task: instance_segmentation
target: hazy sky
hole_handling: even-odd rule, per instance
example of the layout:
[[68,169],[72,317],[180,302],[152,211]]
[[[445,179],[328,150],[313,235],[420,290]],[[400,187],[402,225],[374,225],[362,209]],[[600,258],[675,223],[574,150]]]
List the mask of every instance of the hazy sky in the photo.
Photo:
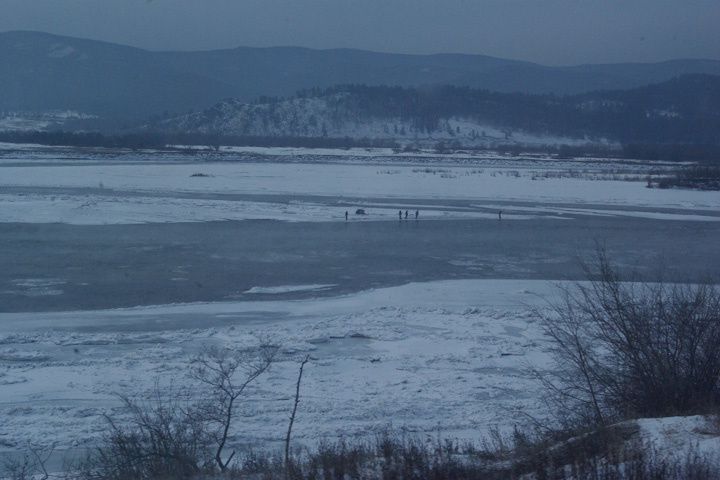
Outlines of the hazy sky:
[[392,52],[423,53],[451,52],[484,54],[552,64],[564,64],[662,60],[683,57],[720,59],[720,0],[0,0],[0,30],[35,30],[104,40],[157,50],[292,45],[320,48],[348,47]]

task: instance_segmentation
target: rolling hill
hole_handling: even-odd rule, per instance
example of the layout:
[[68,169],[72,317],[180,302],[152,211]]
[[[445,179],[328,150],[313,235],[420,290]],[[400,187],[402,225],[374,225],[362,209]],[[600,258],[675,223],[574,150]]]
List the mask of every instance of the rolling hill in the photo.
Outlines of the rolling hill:
[[232,136],[390,139],[415,142],[448,141],[465,145],[485,145],[515,143],[535,144],[620,143],[691,144],[720,145],[720,75],[684,75],[662,83],[626,90],[600,91],[567,96],[500,93],[466,87],[444,86],[429,88],[350,86],[308,90],[290,98],[272,98],[253,103],[246,103],[239,100],[227,100],[203,111],[162,120],[145,126],[146,131]]

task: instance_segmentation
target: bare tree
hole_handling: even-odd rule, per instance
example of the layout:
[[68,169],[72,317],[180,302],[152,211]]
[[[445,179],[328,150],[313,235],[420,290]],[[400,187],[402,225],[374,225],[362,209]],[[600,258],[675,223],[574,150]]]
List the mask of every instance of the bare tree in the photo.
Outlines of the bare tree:
[[290,464],[289,461],[290,443],[292,430],[294,423],[300,398],[300,388],[305,365],[309,362],[311,356],[306,355],[300,364],[298,376],[296,384],[296,389],[293,407],[290,418],[285,442],[285,463],[286,471],[289,471]]
[[237,350],[210,348],[204,350],[190,362],[191,376],[209,389],[201,401],[194,400],[191,394],[177,391],[170,387],[162,388],[156,383],[154,392],[148,399],[140,401],[126,396],[119,396],[129,417],[120,419],[107,415],[108,433],[103,443],[76,466],[77,478],[117,480],[170,478],[187,479],[226,470],[235,456],[235,451],[226,459],[224,454],[238,400],[250,384],[269,368],[278,349],[274,346],[262,345],[252,350]]
[[623,282],[604,252],[600,251],[594,266],[588,270],[589,281],[564,289],[563,300],[542,315],[545,332],[552,341],[557,370],[544,380],[552,391],[552,396],[568,410],[585,417],[584,421],[603,424],[609,417],[620,418],[641,415],[654,416],[702,412],[720,404],[720,322],[720,293],[715,286],[708,284],[681,285],[658,282]]
[[216,447],[214,458],[219,469],[224,472],[230,464],[235,455],[233,450],[226,459],[224,456],[238,400],[245,392],[248,386],[269,369],[279,348],[271,345],[263,344],[258,349],[240,350],[221,349],[213,347],[204,349],[192,362],[190,375],[202,384],[209,388],[207,399],[200,408],[202,419],[210,425],[210,434]]

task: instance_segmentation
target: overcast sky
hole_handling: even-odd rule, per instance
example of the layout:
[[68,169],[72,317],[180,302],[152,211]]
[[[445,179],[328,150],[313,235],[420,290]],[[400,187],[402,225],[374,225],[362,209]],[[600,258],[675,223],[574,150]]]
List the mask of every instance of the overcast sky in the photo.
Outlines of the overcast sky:
[[0,0],[0,30],[34,30],[110,41],[156,50],[189,50],[253,46],[304,46],[316,48],[350,47],[379,51],[413,53],[473,53],[533,61],[548,64],[566,64],[664,60],[674,58],[720,58],[720,0]]

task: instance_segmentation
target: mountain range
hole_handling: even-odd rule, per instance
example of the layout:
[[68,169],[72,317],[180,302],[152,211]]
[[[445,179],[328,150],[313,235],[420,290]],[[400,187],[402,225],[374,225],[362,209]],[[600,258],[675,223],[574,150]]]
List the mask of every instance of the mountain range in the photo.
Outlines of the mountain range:
[[720,60],[678,60],[647,64],[635,63],[555,67],[478,55],[443,54],[435,55],[414,55],[379,53],[350,49],[320,50],[293,47],[249,48],[187,52],[156,52],[98,41],[66,37],[36,32],[14,31],[0,34],[0,111],[23,112],[72,111],[81,115],[133,122],[155,115],[177,115],[205,108],[227,98],[248,102],[260,96],[292,96],[297,90],[343,84],[392,85],[411,87],[445,85],[464,86],[502,92],[576,94],[597,90],[626,89],[664,81],[683,74],[702,73],[720,75]]

